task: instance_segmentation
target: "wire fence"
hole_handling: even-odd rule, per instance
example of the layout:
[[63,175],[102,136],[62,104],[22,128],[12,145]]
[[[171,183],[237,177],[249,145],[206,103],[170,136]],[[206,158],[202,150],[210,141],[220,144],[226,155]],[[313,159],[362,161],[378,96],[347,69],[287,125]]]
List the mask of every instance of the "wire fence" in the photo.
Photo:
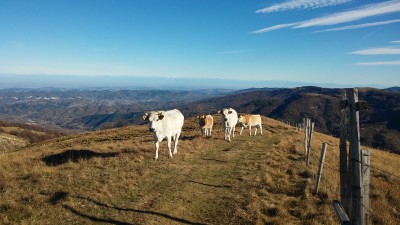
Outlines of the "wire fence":
[[[392,206],[379,204],[379,208],[372,208],[362,204],[361,207],[371,216],[375,218],[382,218],[381,212],[384,211],[389,212],[394,210]],[[380,173],[384,174],[392,179],[400,180],[400,176],[379,167],[375,165],[368,165],[371,172],[371,176],[376,177]],[[323,167],[339,175],[339,177],[341,173],[350,174],[348,171],[340,171],[339,164],[335,165],[329,163],[324,161],[323,163]],[[284,124],[293,130],[292,135],[299,132],[304,132],[304,127],[301,126],[300,123],[295,123],[288,121],[282,121]],[[327,141],[325,137],[323,137],[315,132],[314,131],[313,139],[317,140],[323,143],[325,143],[330,147],[335,148],[339,148],[341,144],[337,144]],[[340,191],[340,181],[338,181],[337,185],[333,185],[336,187],[331,187],[336,196],[340,199],[342,198]],[[318,159],[320,158],[319,151],[311,151],[312,158]],[[327,201],[327,197],[323,195],[318,195],[322,200]],[[353,162],[362,164],[362,167],[366,165],[358,160],[354,160]],[[374,187],[370,184],[362,187],[363,188],[369,188]]]
[[[341,174],[342,173],[351,174],[347,171],[340,171],[339,165],[333,165],[324,161],[322,161],[323,167],[335,173]],[[368,165],[372,174],[374,170],[385,174],[391,177],[391,178],[398,179],[400,180],[400,176],[387,171],[376,166],[374,166]],[[371,215],[377,218],[379,218],[381,214],[368,207],[363,204],[362,203],[362,207]],[[339,181],[334,189],[335,189],[335,195],[341,199],[342,197],[340,193],[340,181]],[[339,145],[334,144],[330,144],[318,137],[318,136],[314,135],[314,137],[323,143],[325,143],[332,147],[339,147]],[[311,154],[313,158],[317,159],[321,158],[317,151],[312,151]],[[354,160],[354,162],[361,163],[363,167],[367,165],[358,160]],[[366,185],[362,188],[367,188],[365,187],[371,188],[371,185]],[[391,208],[388,206],[382,206],[388,209]],[[324,201],[328,199],[323,198]]]

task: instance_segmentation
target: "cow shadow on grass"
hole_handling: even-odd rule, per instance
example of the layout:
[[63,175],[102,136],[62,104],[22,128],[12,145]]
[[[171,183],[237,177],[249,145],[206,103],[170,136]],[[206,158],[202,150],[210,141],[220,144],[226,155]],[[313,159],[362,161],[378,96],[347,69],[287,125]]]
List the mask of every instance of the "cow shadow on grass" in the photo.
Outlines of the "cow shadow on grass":
[[193,140],[197,138],[198,136],[193,135],[191,136],[182,136],[178,139],[180,140],[184,140],[182,141],[189,140]]
[[129,223],[116,220],[108,218],[107,219],[99,218],[94,216],[88,215],[84,213],[79,211],[68,205],[62,205],[64,209],[68,210],[74,214],[81,217],[85,218],[97,223],[106,223],[118,225],[134,225],[131,223]]
[[82,160],[87,160],[93,158],[107,158],[114,157],[119,155],[119,153],[115,152],[105,153],[101,153],[90,150],[85,149],[77,150],[73,149],[71,150],[67,150],[61,153],[59,153],[43,157],[42,160],[47,166],[56,166],[69,162],[74,162],[74,163],[78,162]]
[[[133,224],[108,218],[106,219],[100,218],[86,214],[80,211],[65,203],[70,194],[67,192],[62,191],[58,191],[51,195],[49,201],[52,205],[56,205],[60,203],[63,208],[80,217],[85,218],[97,223],[106,223],[118,225],[133,225]],[[70,197],[73,198],[77,198],[75,197]]]
[[[197,225],[201,225],[204,223],[199,223],[176,217],[167,214],[149,210],[144,210],[129,208],[124,208],[110,205],[93,199],[88,197],[78,196],[73,197],[75,198],[89,202],[93,204],[97,207],[101,207],[120,211],[138,213],[152,215],[161,217],[177,222],[184,224]],[[114,224],[121,224],[125,225],[130,223],[119,221],[112,219],[109,218],[105,219],[92,216],[78,210],[69,205],[65,204],[61,205],[67,210],[77,215],[95,222],[104,222]]]

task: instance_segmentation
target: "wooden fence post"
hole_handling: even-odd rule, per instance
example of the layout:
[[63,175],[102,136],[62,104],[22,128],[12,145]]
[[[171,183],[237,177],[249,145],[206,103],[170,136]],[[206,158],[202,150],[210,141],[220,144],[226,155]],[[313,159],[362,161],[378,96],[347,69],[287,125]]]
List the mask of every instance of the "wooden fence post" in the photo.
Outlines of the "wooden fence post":
[[308,124],[310,124],[310,126],[308,128],[309,136],[308,134],[307,151],[307,166],[309,166],[311,159],[311,146],[312,136],[314,129],[314,122],[312,122],[312,124],[310,119],[308,119]]
[[346,90],[343,90],[342,95],[342,99],[340,104],[341,106],[341,121],[340,126],[341,124],[340,133],[340,174],[340,195],[341,203],[345,211],[350,215],[350,190],[348,184],[349,184],[348,171],[348,160],[347,145],[347,141],[348,113],[348,102],[346,94]]
[[322,144],[322,149],[319,163],[319,167],[318,169],[316,185],[314,193],[316,194],[318,193],[319,185],[322,175],[323,166],[325,158],[326,151],[327,147],[327,144],[325,143]]
[[352,198],[352,212],[351,216],[352,224],[357,225],[364,225],[364,207],[361,206],[363,202],[362,197],[363,190],[361,172],[361,163],[360,144],[359,113],[356,107],[356,103],[358,102],[358,90],[354,88],[348,90],[349,110],[349,132],[350,150],[349,148],[350,163],[349,167],[352,179],[351,178],[351,182],[352,192],[351,190]]
[[341,225],[351,225],[351,222],[348,216],[345,211],[342,207],[339,201],[334,200],[332,204],[337,215],[340,221]]
[[[368,104],[358,100],[358,90],[354,88],[355,89],[347,89],[342,93],[341,110],[342,118],[341,122],[340,145],[340,191],[341,199],[345,212],[349,217],[352,225],[367,225],[369,222],[369,194],[370,156],[369,151],[360,151],[360,138],[359,115],[359,111],[368,108]],[[348,132],[349,138],[349,153],[347,156],[347,149],[346,136]],[[336,207],[334,202],[334,207],[336,212],[340,211],[340,202],[336,202]],[[339,214],[338,215],[343,225],[343,223]]]
[[303,118],[304,130],[304,148],[306,156],[307,154],[307,148],[308,150],[307,145],[308,141],[306,140],[308,140],[307,123],[307,118]]
[[368,150],[362,150],[362,174],[363,182],[362,184],[364,188],[363,197],[363,206],[365,210],[364,211],[364,224],[369,224],[369,199],[369,195],[370,187],[369,189],[370,179],[370,151]]

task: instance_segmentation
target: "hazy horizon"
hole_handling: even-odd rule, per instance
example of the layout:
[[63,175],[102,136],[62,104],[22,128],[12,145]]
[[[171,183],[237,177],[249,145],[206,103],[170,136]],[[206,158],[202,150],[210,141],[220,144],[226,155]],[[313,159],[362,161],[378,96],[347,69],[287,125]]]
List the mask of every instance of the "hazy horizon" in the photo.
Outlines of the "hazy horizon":
[[388,86],[369,84],[361,86],[330,83],[322,83],[302,82],[275,80],[244,80],[209,78],[192,78],[170,77],[120,76],[90,76],[68,75],[20,75],[0,74],[0,89],[15,88],[101,88],[138,89],[142,88],[147,89],[210,89],[214,88],[229,89],[267,88],[291,88],[305,86],[316,86],[326,88],[341,88],[362,87],[385,88],[389,88],[394,86]]

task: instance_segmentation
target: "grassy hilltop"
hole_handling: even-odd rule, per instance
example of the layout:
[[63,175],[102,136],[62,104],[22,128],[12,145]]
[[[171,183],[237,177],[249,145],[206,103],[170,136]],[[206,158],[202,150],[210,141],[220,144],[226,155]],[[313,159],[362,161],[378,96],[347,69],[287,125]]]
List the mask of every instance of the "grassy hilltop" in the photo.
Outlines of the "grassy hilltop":
[[[194,117],[186,120],[178,148],[178,154],[169,160],[165,141],[160,144],[159,160],[155,161],[152,137],[145,126],[131,126],[57,138],[29,145],[17,151],[0,153],[0,224],[93,224],[97,223],[110,224],[337,224],[338,221],[331,205],[332,199],[339,199],[338,147],[328,147],[322,181],[319,195],[312,195],[315,184],[315,177],[322,141],[338,146],[338,139],[317,133],[312,145],[313,151],[311,168],[305,167],[303,144],[303,134],[277,121],[263,117],[264,129],[264,136],[248,136],[248,130],[244,130],[244,135],[235,137],[232,142],[224,141],[219,117],[215,116],[216,124],[211,138],[202,138]],[[400,156],[372,149],[371,192],[371,217],[373,224],[400,224],[400,175],[398,171]]]

